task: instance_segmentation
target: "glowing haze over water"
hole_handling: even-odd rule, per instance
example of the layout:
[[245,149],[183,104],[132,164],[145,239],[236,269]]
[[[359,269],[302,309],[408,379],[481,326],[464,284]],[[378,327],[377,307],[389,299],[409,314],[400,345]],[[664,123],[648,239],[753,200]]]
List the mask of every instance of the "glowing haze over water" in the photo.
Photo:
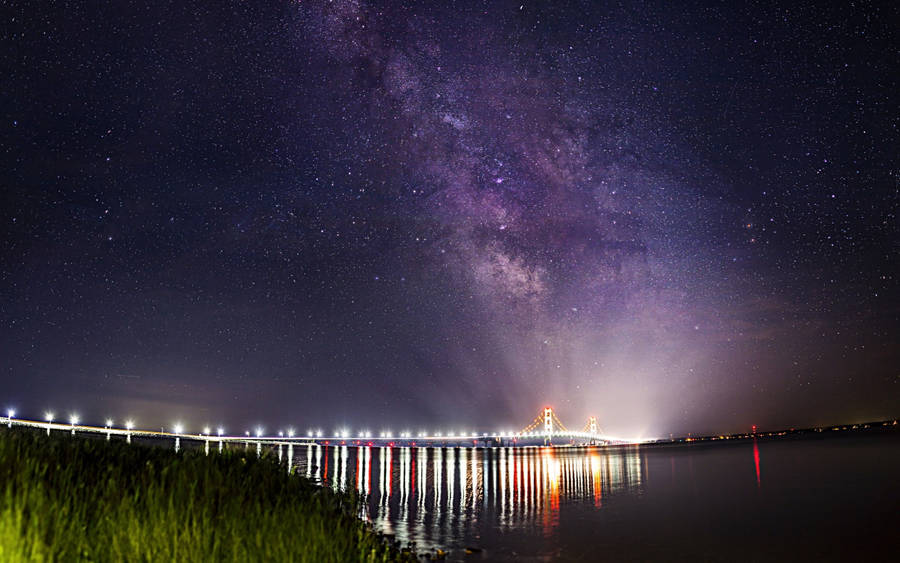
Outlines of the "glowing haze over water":
[[4,57],[2,248],[0,328],[3,400],[20,412],[77,409],[85,420],[132,417],[144,428],[184,421],[186,428],[323,427],[519,429],[547,403],[573,428],[594,414],[604,431],[630,437],[885,419],[898,415],[898,320],[897,117],[894,11],[872,7],[772,8],[643,3],[638,7],[490,2],[461,5],[351,2],[211,3],[14,6]]

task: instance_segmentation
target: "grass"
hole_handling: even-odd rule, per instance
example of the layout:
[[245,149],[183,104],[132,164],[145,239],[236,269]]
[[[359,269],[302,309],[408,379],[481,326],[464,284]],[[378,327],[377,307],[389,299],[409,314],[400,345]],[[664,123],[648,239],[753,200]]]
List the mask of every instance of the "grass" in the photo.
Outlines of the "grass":
[[201,451],[174,452],[167,449],[59,435],[47,437],[40,429],[0,430],[0,561],[273,561],[350,562],[415,561],[415,555],[380,536],[357,517],[361,498],[315,485],[304,477],[289,474],[285,466],[272,459],[241,451],[206,455]]

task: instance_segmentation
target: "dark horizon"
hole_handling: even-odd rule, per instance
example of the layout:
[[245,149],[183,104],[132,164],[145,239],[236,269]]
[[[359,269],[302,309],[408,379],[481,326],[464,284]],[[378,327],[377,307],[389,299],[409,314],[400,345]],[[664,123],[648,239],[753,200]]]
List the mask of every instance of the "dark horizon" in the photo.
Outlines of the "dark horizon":
[[314,427],[517,429],[549,403],[567,425],[579,427],[592,415],[609,434],[661,436],[818,426],[893,419],[900,415],[900,264],[897,7],[890,4],[769,6],[644,3],[606,6],[591,2],[552,7],[511,2],[449,7],[441,3],[304,2],[149,5],[126,1],[100,9],[75,3],[13,7],[4,38],[2,239],[0,254],[0,346],[3,363],[1,407],[39,416],[46,408],[92,420],[133,418],[143,426]]

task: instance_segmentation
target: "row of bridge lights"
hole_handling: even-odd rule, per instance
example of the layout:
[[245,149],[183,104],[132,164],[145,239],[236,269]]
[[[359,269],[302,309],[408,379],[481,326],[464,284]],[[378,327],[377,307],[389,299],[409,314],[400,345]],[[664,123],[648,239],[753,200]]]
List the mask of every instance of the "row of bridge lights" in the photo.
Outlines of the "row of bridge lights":
[[[526,433],[517,433],[506,431],[498,431],[494,434],[482,433],[481,438],[495,437],[500,438],[538,437],[547,437],[547,433],[535,431]],[[443,432],[437,432],[430,436],[423,431],[418,433],[417,438],[476,439],[480,438],[478,433],[448,433],[445,437]],[[382,431],[378,437],[382,439],[411,439],[414,435],[409,431],[404,431],[396,436],[390,431]],[[564,435],[573,436],[591,436],[589,432],[571,432],[553,431],[548,435],[555,436]],[[309,429],[304,437],[317,438],[323,438],[323,431],[319,429]],[[68,418],[73,434],[80,421],[80,417],[74,413]],[[366,429],[351,437],[354,439],[369,439],[373,437],[371,432]],[[346,428],[336,431],[335,436],[342,439],[350,439],[352,434]],[[15,409],[7,409],[7,425],[11,426],[16,413]],[[44,419],[48,425],[53,424],[55,415],[53,411],[46,411]],[[172,429],[174,434],[183,435],[185,429],[181,423],[176,423]],[[278,431],[278,437],[284,437],[286,433],[289,438],[295,437],[295,430],[291,428],[286,431]],[[124,422],[125,430],[132,431],[135,426],[133,420],[129,419]],[[108,430],[113,429],[114,419],[106,419],[104,429]],[[255,430],[255,437],[260,439],[263,435],[263,428],[258,426]],[[212,429],[207,425],[203,430],[203,435],[212,436]],[[224,434],[223,427],[218,427],[215,434],[221,438]],[[249,430],[245,432],[245,437],[252,437]]]
[[[52,411],[46,411],[43,419],[49,424],[52,424],[55,420],[55,413]],[[80,419],[78,414],[72,413],[69,418],[69,422],[72,427],[78,426]],[[7,419],[8,425],[11,425],[17,411],[10,409],[7,412]],[[125,421],[124,425],[127,430],[134,430],[134,423],[131,419]],[[105,421],[105,429],[112,429],[114,422],[111,418]]]

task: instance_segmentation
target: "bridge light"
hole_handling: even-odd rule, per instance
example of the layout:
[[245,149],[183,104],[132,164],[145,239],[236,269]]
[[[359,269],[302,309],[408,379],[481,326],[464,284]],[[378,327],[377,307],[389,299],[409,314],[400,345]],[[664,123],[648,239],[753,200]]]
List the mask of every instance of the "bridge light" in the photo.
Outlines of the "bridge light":
[[218,436],[222,436],[224,432],[223,428],[222,427],[218,427],[220,428],[217,428],[217,432]]
[[45,421],[51,424],[54,418],[54,413],[51,411],[47,411],[45,414]]
[[72,414],[70,417],[70,422],[73,427],[79,423],[79,418],[77,414]]
[[284,436],[284,432],[283,431],[279,431],[278,433],[279,437],[283,437]]
[[16,414],[16,411],[13,409],[8,409],[7,412],[7,417],[8,419],[12,419]]
[[107,419],[105,422],[106,429],[107,428],[109,428],[113,426],[113,420],[111,419]]
[[288,436],[292,438],[294,437],[295,433],[294,429],[293,428],[289,428],[288,431]]
[[133,421],[129,419],[130,420],[126,420],[125,425],[126,429],[130,431],[131,430],[133,429],[134,425]]
[[316,437],[320,438],[322,435],[322,431],[321,429],[317,429],[315,435],[316,433]]
[[207,427],[204,427],[203,432],[207,436],[211,434],[211,430],[209,426],[205,426]]
[[176,423],[173,428],[174,433],[177,434],[182,434],[184,429],[182,424],[180,423]]
[[256,430],[256,437],[259,438],[263,434],[263,430],[262,427],[257,427]]

